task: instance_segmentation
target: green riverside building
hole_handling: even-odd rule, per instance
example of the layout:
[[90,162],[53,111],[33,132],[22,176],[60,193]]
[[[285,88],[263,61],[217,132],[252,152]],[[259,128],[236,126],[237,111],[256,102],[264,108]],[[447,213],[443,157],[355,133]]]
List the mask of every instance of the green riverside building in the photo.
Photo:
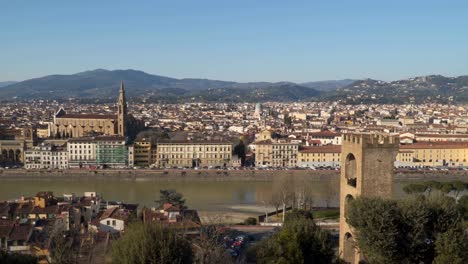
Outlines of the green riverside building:
[[104,136],[100,137],[95,137],[96,147],[96,165],[101,166],[105,168],[124,168],[128,166],[128,149],[125,143],[125,137],[117,136]]

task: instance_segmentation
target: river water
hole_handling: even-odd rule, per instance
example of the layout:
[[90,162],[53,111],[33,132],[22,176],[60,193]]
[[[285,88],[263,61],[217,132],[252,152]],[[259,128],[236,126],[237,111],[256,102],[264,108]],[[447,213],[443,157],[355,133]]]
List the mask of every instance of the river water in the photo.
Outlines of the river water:
[[[74,193],[79,196],[86,191],[95,191],[107,200],[122,201],[132,203],[137,203],[141,206],[151,207],[158,198],[160,189],[174,189],[183,194],[189,208],[196,209],[203,213],[220,213],[224,215],[243,217],[247,215],[258,215],[264,211],[264,205],[268,203],[272,195],[279,186],[292,183],[280,183],[272,181],[247,181],[243,180],[231,181],[204,181],[193,179],[166,181],[144,179],[133,181],[111,178],[107,179],[97,178],[74,178],[34,179],[0,179],[0,200],[17,199],[22,196],[32,196],[39,191],[52,191],[58,196],[67,193]],[[327,206],[338,207],[339,184],[338,177],[331,177],[324,180],[312,180],[295,185],[306,185],[312,195],[314,206]],[[403,194],[402,187],[409,182],[403,181],[396,181],[394,185],[394,196],[400,198]]]

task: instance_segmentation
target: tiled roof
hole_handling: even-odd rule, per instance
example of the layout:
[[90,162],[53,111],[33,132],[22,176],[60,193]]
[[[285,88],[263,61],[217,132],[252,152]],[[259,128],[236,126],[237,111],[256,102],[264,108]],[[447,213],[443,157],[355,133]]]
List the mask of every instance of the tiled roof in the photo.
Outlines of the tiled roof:
[[19,240],[24,241],[28,240],[29,235],[32,228],[29,224],[27,225],[15,225],[12,230],[9,237],[9,240],[16,241],[14,240]]
[[311,133],[308,135],[312,137],[314,136],[327,137],[342,136],[340,135],[342,134],[334,132],[327,130],[328,131],[324,131]]
[[341,146],[339,145],[327,145],[323,146],[318,146],[310,147],[306,147],[298,151],[301,153],[341,153]]
[[401,144],[400,149],[459,149],[468,148],[468,142],[458,142],[442,141],[440,142],[419,142],[407,145],[402,145]]
[[62,118],[79,119],[117,119],[117,115],[110,115],[92,114],[67,114],[63,115],[57,116],[57,118]]
[[468,138],[468,134],[415,134],[415,137],[431,137],[448,138]]

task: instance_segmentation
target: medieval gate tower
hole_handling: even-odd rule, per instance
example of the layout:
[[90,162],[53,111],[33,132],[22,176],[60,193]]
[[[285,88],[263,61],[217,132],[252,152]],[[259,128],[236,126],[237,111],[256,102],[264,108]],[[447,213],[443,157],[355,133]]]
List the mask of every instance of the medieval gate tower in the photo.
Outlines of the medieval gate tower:
[[358,196],[391,197],[393,189],[393,179],[394,163],[399,147],[399,138],[386,135],[364,134],[343,134],[341,161],[340,198],[340,225],[339,254],[342,259],[349,263],[358,263],[361,259],[361,255],[358,248],[356,247],[353,235],[353,230],[347,223],[345,215],[347,204]]

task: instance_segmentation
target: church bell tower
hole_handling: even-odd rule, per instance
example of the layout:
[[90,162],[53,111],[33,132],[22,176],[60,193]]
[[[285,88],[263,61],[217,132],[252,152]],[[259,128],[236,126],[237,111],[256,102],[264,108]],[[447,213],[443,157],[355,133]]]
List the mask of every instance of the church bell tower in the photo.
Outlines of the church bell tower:
[[126,126],[127,109],[127,105],[125,95],[125,93],[123,81],[121,81],[118,103],[118,112],[117,116],[118,134],[120,136],[125,136],[127,135]]

